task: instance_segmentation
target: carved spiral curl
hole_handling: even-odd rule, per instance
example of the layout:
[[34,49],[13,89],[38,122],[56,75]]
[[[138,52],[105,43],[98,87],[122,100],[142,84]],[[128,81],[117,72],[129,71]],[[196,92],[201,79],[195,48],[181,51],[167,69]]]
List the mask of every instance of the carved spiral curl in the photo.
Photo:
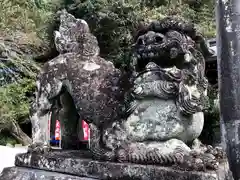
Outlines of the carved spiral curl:
[[[178,90],[177,92],[177,87],[175,83],[159,80],[157,81],[152,82],[148,83],[145,83],[140,86],[139,86],[135,89],[133,93],[136,98],[139,96],[142,98],[142,97],[147,96],[154,96],[159,98],[166,99],[172,98],[177,95]],[[143,89],[144,89],[144,92],[140,90]]]
[[151,31],[162,33],[169,31],[170,29],[173,30],[178,31],[189,36],[194,40],[197,35],[196,28],[195,28],[193,23],[186,22],[182,20],[175,18],[171,17],[167,17],[163,19],[158,21],[154,21],[147,27],[143,29],[139,30],[136,36],[136,38],[143,34],[146,34],[146,32]]
[[177,147],[173,153],[163,153],[159,151],[160,150],[156,148],[150,149],[146,149],[146,147],[141,147],[143,148],[138,148],[138,150],[134,149],[134,151],[131,151],[131,149],[120,149],[117,154],[117,160],[120,162],[129,162],[143,164],[152,164],[169,165],[173,164],[182,163],[183,162],[183,158],[185,154],[184,152],[185,152],[181,147]]

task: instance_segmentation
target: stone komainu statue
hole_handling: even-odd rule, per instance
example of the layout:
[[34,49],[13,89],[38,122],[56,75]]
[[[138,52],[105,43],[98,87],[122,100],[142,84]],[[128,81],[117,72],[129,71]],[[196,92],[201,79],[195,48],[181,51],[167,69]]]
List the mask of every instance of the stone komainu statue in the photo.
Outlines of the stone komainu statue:
[[28,149],[32,151],[43,151],[49,149],[48,142],[48,113],[53,105],[54,99],[59,99],[61,107],[60,120],[62,131],[62,139],[63,149],[75,148],[77,133],[76,129],[79,118],[86,120],[90,124],[91,134],[91,144],[90,149],[95,159],[124,162],[130,162],[148,164],[176,164],[183,168],[203,169],[207,167],[216,168],[218,159],[222,154],[221,150],[199,145],[197,139],[201,133],[204,122],[203,111],[208,101],[206,92],[208,83],[204,75],[205,65],[204,56],[211,54],[208,49],[202,36],[198,35],[193,25],[172,18],[168,18],[151,23],[144,31],[139,31],[133,50],[132,61],[133,71],[131,79],[127,77],[110,62],[103,59],[99,56],[99,49],[96,37],[91,34],[87,23],[83,20],[77,19],[63,10],[60,15],[61,22],[59,30],[55,32],[55,43],[60,55],[45,64],[37,79],[37,87],[36,100],[33,104],[31,114],[33,129],[33,143]]

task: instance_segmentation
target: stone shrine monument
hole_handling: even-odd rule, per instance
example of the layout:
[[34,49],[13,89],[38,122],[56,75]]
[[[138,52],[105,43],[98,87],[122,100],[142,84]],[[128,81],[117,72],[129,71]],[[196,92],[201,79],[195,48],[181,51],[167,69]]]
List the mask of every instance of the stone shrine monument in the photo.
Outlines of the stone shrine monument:
[[240,38],[239,34],[240,20],[240,9],[235,7],[240,7],[240,1],[222,0],[216,0],[216,14],[218,46],[218,62],[219,94],[220,104],[220,120],[222,136],[222,141],[225,146],[229,162],[230,169],[233,175],[233,179],[240,179],[240,156],[239,158],[240,150],[239,136],[240,132],[239,126],[240,120],[240,102],[238,98],[240,97],[240,90],[239,86],[240,82],[240,60],[239,62],[240,54]]
[[[222,180],[231,179],[225,154],[220,147],[205,146],[198,139],[202,131],[204,123],[203,111],[208,107],[207,87],[208,83],[204,73],[205,67],[205,57],[212,55],[202,36],[196,32],[194,25],[174,18],[166,18],[160,21],[153,22],[147,27],[139,31],[133,46],[132,61],[132,72],[122,72],[110,62],[100,57],[98,42],[95,36],[91,33],[87,23],[83,20],[76,18],[64,10],[60,14],[60,30],[55,32],[55,41],[56,47],[60,54],[55,58],[45,64],[37,78],[37,87],[36,98],[31,109],[31,117],[33,128],[33,142],[29,147],[29,153],[17,155],[15,163],[17,167],[6,168],[1,175],[0,179],[28,179],[103,179],[166,180],[178,179],[183,180]],[[57,98],[60,108],[60,114],[62,150],[54,150],[50,148],[48,127],[49,113]],[[89,151],[78,150],[77,128],[79,119],[83,119],[89,124],[91,133]]]

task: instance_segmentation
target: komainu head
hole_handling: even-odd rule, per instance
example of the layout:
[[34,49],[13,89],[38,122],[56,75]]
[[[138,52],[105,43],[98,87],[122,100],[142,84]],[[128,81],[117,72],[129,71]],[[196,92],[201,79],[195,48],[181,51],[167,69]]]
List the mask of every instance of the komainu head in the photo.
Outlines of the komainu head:
[[75,18],[73,15],[69,14],[66,10],[63,10],[59,12],[60,16],[60,24],[59,31],[55,31],[54,33],[55,41],[55,45],[57,50],[60,54],[69,53],[76,53],[88,56],[92,56],[100,54],[99,53],[99,49],[98,42],[96,38],[93,34],[91,34],[89,27],[86,21],[84,20]]
[[173,82],[178,90],[176,95],[179,106],[181,110],[184,114],[194,114],[195,112],[199,112],[206,108],[207,98],[207,88],[208,82],[205,76],[205,57],[212,54],[202,35],[197,32],[193,24],[177,19],[168,17],[162,20],[153,22],[142,31],[140,30],[136,38],[135,43],[133,46],[133,54],[132,63],[135,75],[144,74],[145,71],[153,75],[152,81],[156,81],[156,73],[159,73],[161,81]]
[[188,68],[187,65],[196,63],[203,60],[204,62],[204,57],[211,55],[211,52],[206,43],[202,35],[196,31],[196,29],[193,24],[177,19],[168,17],[159,21],[154,21],[148,26],[142,30],[140,29],[135,39],[134,50],[134,57],[136,69],[138,71],[142,71],[149,62],[153,62],[157,64],[163,68],[167,67],[171,67],[175,66],[181,69],[184,68]]

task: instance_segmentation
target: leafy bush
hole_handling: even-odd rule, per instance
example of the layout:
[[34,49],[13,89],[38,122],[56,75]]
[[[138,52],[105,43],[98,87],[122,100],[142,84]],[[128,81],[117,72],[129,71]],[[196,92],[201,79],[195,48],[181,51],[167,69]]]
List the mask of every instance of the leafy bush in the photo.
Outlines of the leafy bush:
[[26,36],[24,44],[34,44],[34,46],[41,46],[45,48],[49,47],[50,43],[49,38],[50,40],[49,28],[53,28],[51,26],[53,22],[54,18],[54,11],[61,7],[61,1],[55,0],[51,1],[35,0],[0,0],[1,5],[0,8],[0,29],[1,31],[0,36],[8,36],[16,32],[20,32]]
[[206,112],[204,114],[205,121],[204,122],[204,127],[203,131],[201,135],[201,140],[202,138],[204,142],[205,141],[206,144],[210,144],[216,142],[219,137],[217,137],[220,130],[219,117],[220,117],[218,108],[216,108],[215,100],[217,99],[217,95],[218,91],[214,88],[210,86],[208,90],[209,101],[210,105]]
[[35,88],[35,83],[34,79],[23,79],[18,82],[7,85],[0,88],[0,132],[4,130],[5,131],[7,131],[22,143],[24,144],[28,144],[30,139],[29,138],[25,133],[21,131],[19,124],[25,123],[30,120],[29,119],[29,109],[30,105],[31,97]]
[[100,47],[101,51],[101,55],[105,58],[109,60],[113,60],[117,66],[126,65],[129,60],[129,52],[132,41],[132,31],[136,26],[141,17],[138,13],[139,8],[140,10],[140,4],[136,1],[137,2],[132,1],[130,2],[126,1],[124,4],[122,1],[95,0],[89,1],[76,0],[71,3],[67,4],[66,5],[67,10],[74,15],[79,18],[85,19],[88,23],[92,31],[96,36],[99,42]]
[[[21,130],[20,125],[29,121],[29,110],[31,98],[35,84],[35,77],[39,69],[39,64],[33,61],[35,57],[43,54],[51,50],[53,43],[51,43],[54,20],[54,13],[61,5],[60,0],[54,0],[50,1],[42,0],[0,0],[1,5],[0,8],[0,55],[3,53],[7,54],[7,58],[3,57],[9,61],[0,61],[0,85],[5,85],[0,88],[0,131],[6,131],[22,144],[26,144],[30,143],[30,138]],[[17,82],[12,83],[11,79],[15,79],[15,74]],[[0,138],[3,139],[5,132]],[[6,72],[12,72],[10,73],[4,73]]]
[[0,131],[4,129],[8,129],[9,124],[12,118],[13,119],[18,120],[19,123],[23,123],[28,120],[29,120],[28,116],[29,110],[29,104],[31,99],[30,98],[32,93],[35,89],[35,80],[33,79],[22,79],[18,82],[14,83],[1,87],[0,88],[0,120],[1,118],[0,125]]
[[166,1],[159,0],[151,1],[145,0],[140,2],[136,0],[115,1],[111,0],[70,0],[72,1],[65,0],[65,6],[68,11],[76,16],[76,17],[84,19],[88,22],[92,31],[98,39],[101,51],[101,56],[114,62],[117,67],[127,67],[129,64],[129,55],[134,34],[137,26],[142,22],[148,22],[152,20],[161,19],[167,16],[177,16],[192,21],[197,24],[198,29],[206,36],[211,37],[215,35],[215,26],[213,9],[214,5],[210,3],[211,1],[201,2],[197,8],[187,0],[179,1],[181,0]]
[[0,133],[0,145],[6,145],[8,143],[13,145],[18,143],[15,138],[11,136],[8,132],[4,132]]

